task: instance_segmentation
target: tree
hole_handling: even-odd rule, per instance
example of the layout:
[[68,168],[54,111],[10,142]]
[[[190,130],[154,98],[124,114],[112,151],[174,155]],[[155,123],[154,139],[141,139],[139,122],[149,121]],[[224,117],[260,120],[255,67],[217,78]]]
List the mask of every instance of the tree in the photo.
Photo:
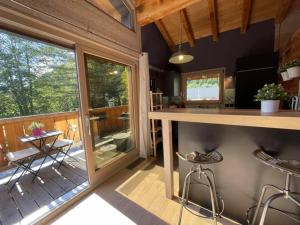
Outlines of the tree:
[[78,95],[77,78],[74,52],[71,50],[44,43],[9,32],[1,32],[0,37],[0,117],[6,117],[21,116],[52,112],[69,111],[79,106]]

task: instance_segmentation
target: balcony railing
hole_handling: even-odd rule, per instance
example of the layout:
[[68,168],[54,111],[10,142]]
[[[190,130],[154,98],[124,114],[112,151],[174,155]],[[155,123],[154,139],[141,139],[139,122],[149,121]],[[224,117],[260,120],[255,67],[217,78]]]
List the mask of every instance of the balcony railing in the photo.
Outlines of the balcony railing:
[[[0,144],[2,144],[6,151],[10,151],[11,152],[21,150],[25,148],[32,147],[27,144],[22,143],[18,138],[25,134],[29,134],[28,126],[33,122],[39,122],[44,124],[44,130],[51,130],[56,129],[61,131],[67,134],[69,124],[76,124],[80,128],[79,111],[75,111],[71,112],[65,112],[45,114],[35,115],[31,116],[17,117],[5,119],[0,119]],[[117,106],[119,107],[100,108],[94,109],[90,111],[91,116],[96,116],[99,114],[105,114],[105,121],[101,125],[101,131],[111,131],[120,129],[123,125],[123,121],[119,120],[118,117],[124,112],[128,112],[128,106]],[[0,151],[0,168],[7,167],[7,162],[3,154]],[[81,134],[80,129],[77,129],[75,137],[75,142],[79,142],[81,139]],[[94,127],[99,126],[98,121],[91,121],[91,126]],[[94,135],[98,135],[99,129],[93,129]],[[59,138],[64,138],[62,134]]]

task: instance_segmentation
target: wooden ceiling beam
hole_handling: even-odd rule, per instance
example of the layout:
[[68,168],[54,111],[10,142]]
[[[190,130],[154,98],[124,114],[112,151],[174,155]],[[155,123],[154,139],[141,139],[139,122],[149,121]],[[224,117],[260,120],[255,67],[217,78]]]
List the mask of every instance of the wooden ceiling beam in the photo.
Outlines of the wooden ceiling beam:
[[216,4],[216,0],[208,0],[208,7],[210,19],[211,29],[212,34],[214,42],[215,41],[219,40],[218,39],[218,35],[219,31],[218,30],[217,15]]
[[242,11],[241,27],[240,30],[241,34],[242,34],[246,33],[248,25],[250,18],[252,6],[252,0],[243,0]]
[[175,44],[172,39],[164,24],[162,20],[161,19],[156,21],[155,20],[155,24],[159,30],[163,37],[170,49],[174,51],[175,49]]
[[275,23],[278,24],[282,23],[283,21],[286,17],[290,8],[291,4],[292,4],[293,0],[281,0],[279,5],[278,8],[275,18]]
[[192,47],[196,46],[195,45],[195,40],[193,31],[191,25],[190,21],[187,14],[186,9],[182,9],[182,11],[181,9],[179,13],[180,15],[180,20],[184,29],[190,45]]
[[139,25],[143,26],[156,21],[166,16],[174,13],[178,11],[196,3],[201,1],[203,0],[137,0],[136,3],[136,9],[137,21]]

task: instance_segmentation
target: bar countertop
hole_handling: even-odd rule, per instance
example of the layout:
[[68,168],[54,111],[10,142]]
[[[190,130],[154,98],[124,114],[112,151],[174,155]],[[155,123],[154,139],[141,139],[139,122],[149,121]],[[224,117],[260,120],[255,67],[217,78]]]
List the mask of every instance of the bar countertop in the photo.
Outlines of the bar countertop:
[[149,118],[151,119],[166,120],[171,121],[194,122],[201,123],[218,124],[227,125],[246,126],[255,127],[274,128],[283,129],[300,130],[300,112],[290,111],[281,111],[274,113],[261,113],[260,110],[229,109],[210,109],[188,108],[178,108],[174,109],[166,109],[159,111],[149,112]]

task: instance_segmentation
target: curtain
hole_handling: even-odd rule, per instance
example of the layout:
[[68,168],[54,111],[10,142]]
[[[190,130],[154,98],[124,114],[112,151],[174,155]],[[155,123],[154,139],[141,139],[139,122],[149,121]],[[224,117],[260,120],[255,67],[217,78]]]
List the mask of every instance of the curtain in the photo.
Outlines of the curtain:
[[149,82],[150,84],[149,70],[148,53],[141,53],[139,59],[139,112],[140,110],[139,117],[139,123],[140,127],[139,131],[140,149],[140,157],[146,158],[152,154],[151,151],[152,151],[150,137],[151,139],[150,132],[150,122],[148,117],[148,113],[150,108],[150,99],[149,95],[150,91]]

